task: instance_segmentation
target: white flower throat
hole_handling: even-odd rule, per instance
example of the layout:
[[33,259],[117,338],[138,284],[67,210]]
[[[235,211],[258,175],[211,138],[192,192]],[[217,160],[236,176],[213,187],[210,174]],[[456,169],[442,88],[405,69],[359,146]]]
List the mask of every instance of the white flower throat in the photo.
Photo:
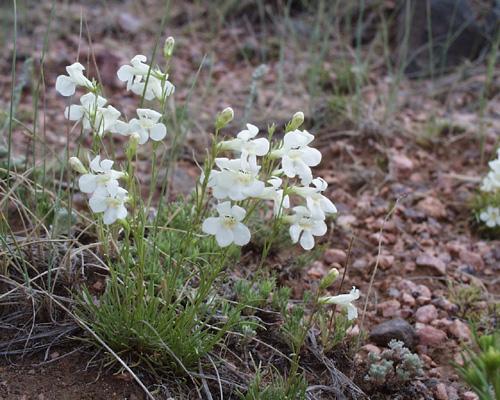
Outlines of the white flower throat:
[[238,221],[232,216],[226,215],[222,217],[222,223],[225,228],[230,229],[234,228],[237,224]]

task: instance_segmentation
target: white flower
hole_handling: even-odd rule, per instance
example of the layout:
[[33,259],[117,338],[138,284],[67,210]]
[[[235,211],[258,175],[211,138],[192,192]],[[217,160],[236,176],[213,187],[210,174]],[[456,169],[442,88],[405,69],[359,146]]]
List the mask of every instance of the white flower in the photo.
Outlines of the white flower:
[[159,79],[154,76],[150,75],[147,79],[147,86],[146,83],[146,78],[144,78],[144,81],[135,79],[137,80],[131,85],[131,91],[137,95],[142,96],[144,93],[144,98],[147,100],[151,100],[155,98],[159,100],[163,100],[171,95],[175,92],[175,86],[169,81],[165,79]]
[[486,209],[481,212],[479,216],[480,218],[488,227],[493,228],[496,226],[500,226],[500,208],[491,206],[488,206]]
[[337,213],[337,209],[331,200],[320,193],[325,191],[328,185],[322,178],[314,178],[311,183],[316,187],[293,187],[292,191],[306,199],[307,208],[311,211],[311,217],[318,219],[325,219],[325,215]]
[[118,179],[122,178],[126,174],[112,169],[113,161],[105,159],[101,161],[99,154],[91,161],[89,166],[92,173],[82,175],[79,179],[79,187],[82,192],[91,194],[97,192],[104,196],[109,193],[114,193],[119,185]]
[[151,109],[137,109],[137,114],[139,118],[130,120],[128,124],[121,123],[116,126],[118,133],[129,136],[135,133],[139,135],[138,143],[142,145],[150,138],[155,141],[159,141],[166,137],[167,129],[163,123],[158,122],[161,117],[161,114]]
[[89,200],[89,206],[94,213],[99,213],[104,212],[103,219],[104,224],[108,225],[113,223],[119,219],[125,219],[127,215],[127,210],[124,203],[128,200],[127,196],[128,192],[124,189],[120,187],[116,187],[111,192],[105,193],[103,191],[95,192]]
[[358,313],[357,308],[351,303],[360,298],[360,290],[353,287],[349,294],[343,294],[335,296],[325,296],[319,298],[319,302],[323,304],[335,304],[341,306],[347,310],[347,316],[348,320],[352,320],[358,317]]
[[290,208],[290,202],[288,194],[283,197],[284,192],[281,188],[282,180],[278,177],[273,177],[268,180],[268,183],[272,186],[265,187],[260,195],[255,197],[266,200],[271,200],[274,202],[273,211],[275,216],[280,216],[285,208]]
[[286,218],[292,223],[291,224],[289,231],[293,243],[297,243],[300,238],[300,244],[306,251],[311,249],[315,246],[314,236],[323,236],[327,230],[327,226],[323,219],[313,218],[310,210],[303,206],[293,207],[295,214]]
[[77,62],[65,68],[69,76],[63,75],[59,75],[56,80],[56,90],[63,96],[70,96],[74,94],[77,86],[83,86],[90,90],[94,90],[94,85],[89,79],[84,76],[83,72],[85,69],[83,65]]
[[67,119],[74,121],[81,121],[85,130],[93,130],[97,135],[101,136],[106,132],[115,132],[117,122],[121,114],[119,111],[110,105],[104,107],[107,101],[105,98],[96,95],[92,93],[87,93],[80,98],[81,105],[72,105],[66,108],[64,114]]
[[247,212],[242,208],[235,205],[231,207],[231,203],[227,201],[217,205],[217,210],[220,217],[210,217],[205,220],[202,225],[202,231],[210,235],[214,235],[219,246],[225,247],[234,242],[236,244],[240,246],[246,245],[250,240],[251,235],[249,229],[241,222],[244,218]]
[[130,62],[131,65],[123,65],[118,69],[117,74],[119,80],[127,83],[127,90],[131,90],[131,88],[136,78],[142,79],[142,77],[147,75],[150,68],[149,64],[144,63],[147,61],[147,57],[143,55],[135,55]]
[[175,89],[174,85],[167,80],[168,75],[157,69],[152,68],[146,63],[147,59],[145,55],[137,55],[130,61],[131,65],[122,65],[117,72],[117,75],[120,80],[127,83],[127,89],[140,96],[144,95],[145,100],[151,100],[155,98],[162,100],[174,93]]
[[310,167],[317,166],[321,161],[321,153],[316,149],[307,146],[315,137],[306,131],[295,130],[285,134],[282,147],[270,153],[275,157],[281,157],[282,161],[281,166],[285,175],[291,178],[299,176],[303,184],[308,185],[312,180],[312,173]]
[[223,199],[228,198],[237,201],[246,199],[250,197],[257,197],[264,191],[265,183],[257,179],[260,167],[254,167],[250,166],[244,168],[240,159],[230,160],[226,158],[218,158],[214,161],[221,171],[212,170],[210,174],[208,186],[213,188],[213,195],[218,199]]
[[249,164],[254,169],[257,165],[257,156],[263,156],[267,154],[270,146],[269,141],[265,138],[260,138],[252,140],[259,132],[259,128],[251,124],[247,124],[247,129],[238,133],[236,138],[232,140],[221,142],[219,145],[222,150],[232,150],[241,155],[241,158],[244,168]]

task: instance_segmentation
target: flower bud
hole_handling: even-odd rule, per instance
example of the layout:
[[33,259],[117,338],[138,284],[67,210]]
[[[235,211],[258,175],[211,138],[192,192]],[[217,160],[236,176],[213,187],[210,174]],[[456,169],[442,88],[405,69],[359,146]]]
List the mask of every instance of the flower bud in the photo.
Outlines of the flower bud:
[[232,121],[234,117],[234,112],[232,108],[231,107],[227,107],[221,112],[217,115],[216,122],[215,124],[217,129],[220,129],[224,127]]
[[140,135],[136,132],[132,132],[130,135],[129,144],[127,150],[127,157],[132,158],[135,154],[137,150],[137,146],[138,146],[140,139]]
[[166,59],[168,59],[172,56],[175,44],[175,41],[173,37],[171,36],[169,36],[165,41],[163,52]]
[[297,129],[303,124],[304,120],[304,116],[303,112],[299,111],[300,112],[296,112],[293,116],[287,127],[287,131],[292,131]]
[[71,157],[69,160],[69,164],[72,169],[77,172],[83,174],[87,173],[87,170],[82,163],[77,157]]
[[327,275],[323,277],[323,278],[320,282],[319,286],[321,290],[323,290],[327,288],[333,284],[335,282],[339,275],[339,271],[335,268],[334,268],[329,271]]

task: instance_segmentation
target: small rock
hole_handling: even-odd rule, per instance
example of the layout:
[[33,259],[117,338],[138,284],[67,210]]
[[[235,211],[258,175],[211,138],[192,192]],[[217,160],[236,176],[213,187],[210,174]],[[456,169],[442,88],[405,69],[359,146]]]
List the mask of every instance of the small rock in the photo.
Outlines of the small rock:
[[480,255],[466,250],[462,250],[459,254],[459,257],[462,262],[473,267],[474,268],[478,270],[482,270],[484,267],[484,262],[481,256]]
[[435,399],[438,400],[448,400],[447,390],[446,389],[446,385],[443,383],[438,383],[434,389]]
[[416,302],[415,303],[415,299],[411,294],[407,293],[403,293],[400,298],[402,303],[409,306],[410,307],[414,307]]
[[471,391],[466,391],[468,392],[464,392],[462,395],[463,400],[479,400],[479,399],[478,395]]
[[398,282],[397,287],[399,290],[412,294],[416,292],[418,287],[415,283],[411,281],[406,279],[402,279],[402,280]]
[[458,310],[458,306],[450,301],[443,297],[436,298],[438,299],[433,300],[433,304],[442,309],[448,312],[453,314],[457,312]]
[[402,319],[391,319],[375,326],[371,331],[369,336],[370,340],[380,346],[386,346],[393,339],[401,340],[408,348],[412,348],[415,343],[416,336],[414,328],[406,321]]
[[352,225],[356,223],[356,217],[353,215],[340,215],[336,220],[336,224],[341,227],[347,230],[347,229],[351,228]]
[[337,263],[343,265],[346,261],[347,257],[346,253],[342,250],[338,249],[330,249],[326,250],[323,257],[326,263],[330,264]]
[[447,337],[446,333],[429,325],[417,323],[416,332],[419,339],[420,344],[426,346],[436,346],[441,344],[445,341]]
[[142,22],[135,16],[131,14],[124,12],[123,12],[119,14],[118,18],[118,22],[120,26],[123,30],[128,32],[131,33],[137,33],[141,30],[142,26]]
[[447,213],[446,214],[446,209],[442,202],[438,199],[434,197],[429,196],[419,202],[416,207],[427,215],[437,219],[446,217]]
[[453,321],[453,323],[448,327],[448,331],[455,337],[464,341],[470,342],[472,337],[471,332],[469,326],[465,323],[458,319],[457,319]]
[[319,261],[314,261],[311,265],[307,272],[307,274],[310,278],[318,280],[322,278],[328,273],[329,269],[327,269],[323,262]]
[[381,313],[383,317],[394,317],[399,316],[399,314],[401,306],[400,302],[396,300],[388,300],[378,304],[377,308],[380,313]]
[[372,344],[367,344],[363,346],[362,346],[360,350],[364,351],[367,354],[373,353],[375,354],[379,354],[381,353],[381,349],[377,346]]
[[426,253],[419,255],[416,260],[416,262],[417,266],[422,267],[428,267],[432,268],[442,275],[446,275],[446,266],[444,262],[438,258]]
[[424,297],[431,298],[432,294],[430,289],[425,285],[420,284],[420,285],[417,286],[417,291],[419,295]]
[[459,400],[459,397],[458,392],[456,388],[452,386],[448,386],[447,388],[447,392],[448,398],[450,400]]
[[366,259],[362,258],[361,258],[354,260],[354,261],[352,265],[352,269],[360,272],[364,272],[368,267],[368,263]]
[[380,255],[379,260],[379,265],[382,270],[386,270],[390,268],[391,268],[394,263],[395,257],[392,255]]
[[431,298],[423,296],[418,296],[416,300],[417,304],[420,305],[428,304],[431,300]]
[[393,153],[390,158],[390,168],[394,174],[395,174],[399,177],[407,177],[413,172],[414,166],[413,162],[406,155],[399,153]]
[[431,304],[430,304],[418,308],[415,314],[415,318],[418,322],[426,324],[436,319],[438,315],[437,310],[435,306]]

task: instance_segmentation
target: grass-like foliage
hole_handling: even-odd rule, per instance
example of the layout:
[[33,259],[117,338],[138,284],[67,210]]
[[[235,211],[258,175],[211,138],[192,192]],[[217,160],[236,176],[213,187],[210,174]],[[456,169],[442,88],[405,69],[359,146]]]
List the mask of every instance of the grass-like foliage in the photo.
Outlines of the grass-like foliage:
[[500,399],[500,334],[497,332],[479,337],[475,331],[475,346],[472,348],[465,348],[463,355],[463,365],[456,364],[455,367],[462,378],[474,391],[478,395],[480,400],[496,400]]

